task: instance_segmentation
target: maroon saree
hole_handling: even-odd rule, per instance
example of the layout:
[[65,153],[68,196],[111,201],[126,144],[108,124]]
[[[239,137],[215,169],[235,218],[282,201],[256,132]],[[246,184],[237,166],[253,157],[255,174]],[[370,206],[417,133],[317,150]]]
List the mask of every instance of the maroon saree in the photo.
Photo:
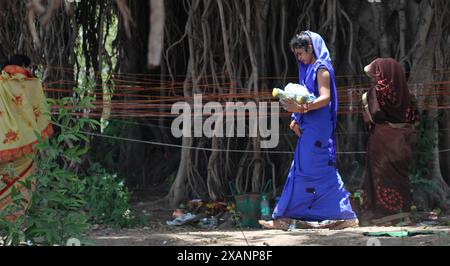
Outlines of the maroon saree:
[[370,136],[368,142],[368,150],[366,165],[366,177],[364,185],[364,205],[363,210],[371,212],[377,216],[382,216],[405,212],[409,212],[412,204],[412,191],[409,176],[409,172],[412,159],[412,154],[416,136],[414,126],[417,116],[417,111],[412,101],[412,97],[408,89],[405,75],[399,63],[392,59],[377,59],[366,68],[369,75],[375,79],[376,83],[374,87],[370,89],[366,96],[365,109],[366,115],[369,119]]

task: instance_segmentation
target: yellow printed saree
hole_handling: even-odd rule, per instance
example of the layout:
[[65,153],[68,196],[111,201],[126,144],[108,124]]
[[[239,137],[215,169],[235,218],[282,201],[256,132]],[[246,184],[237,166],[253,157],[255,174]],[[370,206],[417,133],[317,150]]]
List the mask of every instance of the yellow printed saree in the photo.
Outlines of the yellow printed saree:
[[[0,78],[0,209],[3,209],[10,201],[9,196],[12,186],[19,187],[18,180],[24,180],[34,172],[33,158],[35,154],[34,146],[38,143],[35,132],[38,132],[43,138],[47,138],[51,136],[53,131],[45,101],[45,97],[40,80],[28,77],[19,71],[2,71]],[[25,192],[24,197],[29,199],[29,195]],[[15,176],[10,176],[12,169]]]

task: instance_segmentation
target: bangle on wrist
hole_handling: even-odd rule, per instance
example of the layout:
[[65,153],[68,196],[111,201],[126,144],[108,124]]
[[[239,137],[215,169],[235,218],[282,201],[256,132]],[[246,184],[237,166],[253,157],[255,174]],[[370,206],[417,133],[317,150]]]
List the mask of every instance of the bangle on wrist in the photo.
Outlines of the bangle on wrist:
[[302,113],[307,113],[309,110],[308,106],[309,105],[305,104],[300,105],[302,106]]

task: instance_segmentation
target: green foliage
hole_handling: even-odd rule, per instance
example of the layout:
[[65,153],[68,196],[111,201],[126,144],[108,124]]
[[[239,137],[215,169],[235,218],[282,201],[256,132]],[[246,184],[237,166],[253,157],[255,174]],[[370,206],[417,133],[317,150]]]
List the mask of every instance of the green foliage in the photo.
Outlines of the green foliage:
[[[86,189],[85,182],[79,178],[73,170],[69,169],[72,164],[81,163],[81,156],[86,153],[87,149],[82,147],[82,143],[90,141],[82,131],[85,126],[95,128],[96,122],[90,119],[84,118],[79,119],[73,116],[67,106],[75,106],[74,110],[91,107],[91,99],[87,98],[77,102],[70,98],[64,98],[58,101],[48,100],[51,105],[59,107],[59,114],[53,117],[53,124],[59,126],[60,131],[57,137],[43,140],[37,132],[36,135],[39,142],[35,148],[43,154],[35,159],[37,172],[23,183],[32,195],[30,204],[27,210],[22,209],[25,204],[20,204],[22,193],[13,194],[16,198],[16,203],[2,214],[3,218],[20,210],[26,214],[1,226],[2,236],[7,236],[3,244],[16,245],[28,239],[34,244],[51,245],[64,245],[67,239],[74,237],[79,238],[88,230],[89,226],[87,222],[88,216],[82,210],[86,203],[83,195]],[[31,193],[31,182],[36,184],[35,190]]]
[[[116,139],[105,138],[99,140],[98,145],[96,145],[94,153],[97,154],[101,154],[97,160],[99,162],[106,168],[112,171],[119,171],[119,165],[115,162],[119,159],[118,156],[120,148],[120,141]],[[114,120],[109,120],[107,126],[104,130],[105,135],[121,137],[125,137],[126,127],[127,129],[127,124],[119,122]]]
[[33,243],[47,245],[64,245],[69,238],[80,238],[89,228],[87,212],[82,211],[87,202],[85,198],[86,188],[85,181],[74,172],[73,166],[81,163],[81,156],[86,154],[87,148],[82,146],[90,141],[83,130],[96,128],[98,122],[92,119],[75,117],[71,113],[93,108],[92,98],[85,97],[79,100],[72,98],[63,98],[59,100],[49,100],[50,105],[58,107],[59,113],[53,117],[53,124],[59,128],[59,134],[52,138],[44,140],[37,134],[39,142],[35,148],[45,154],[36,159],[37,171],[35,175],[36,188],[32,195],[31,205],[26,213],[26,227],[25,234]]
[[100,164],[94,164],[90,169],[85,177],[87,188],[86,198],[87,202],[86,207],[93,223],[105,224],[116,228],[133,227],[142,223],[145,217],[140,216],[136,217],[130,210],[130,200],[131,194],[128,190],[123,181],[119,179],[116,175],[109,174]]
[[[24,198],[18,189],[12,189],[11,195],[13,202],[0,212],[0,233],[4,245],[19,245],[27,241],[37,245],[65,245],[68,239],[77,238],[86,243],[83,239],[83,235],[88,231],[90,222],[103,223],[116,227],[130,227],[141,223],[145,217],[136,217],[131,213],[129,204],[130,193],[121,181],[114,175],[109,174],[96,163],[86,174],[78,170],[83,157],[88,151],[89,138],[85,131],[92,129],[96,129],[99,124],[97,120],[81,117],[75,117],[72,113],[81,113],[94,107],[92,103],[92,98],[85,96],[70,98],[65,98],[58,100],[49,100],[49,104],[58,109],[58,114],[52,117],[52,122],[59,133],[52,138],[44,140],[36,133],[39,142],[36,147],[40,154],[35,160],[37,172],[22,183],[31,194],[31,184],[36,184],[27,210],[24,209]],[[25,213],[16,219],[5,219],[19,212]]]
[[[23,229],[25,221],[25,217],[21,216],[14,221],[10,220],[13,215],[24,211],[24,200],[22,195],[20,191],[14,186],[9,196],[12,198],[12,203],[6,206],[4,209],[0,210],[0,235],[2,238],[3,245],[18,245],[26,241],[26,237],[25,233]],[[28,185],[31,183],[27,180],[26,185]]]
[[435,121],[437,119],[430,118],[426,115],[421,115],[420,122],[416,129],[417,133],[417,138],[413,156],[413,162],[411,166],[411,183],[415,188],[428,189],[435,190],[435,184],[429,179],[431,172],[430,166],[432,162],[433,158],[432,150],[437,146],[438,142],[436,135],[437,127]]
[[36,176],[37,184],[36,189],[33,193],[31,205],[27,213],[28,227],[26,231],[28,238],[38,244],[49,245],[58,244],[63,246],[68,239],[74,237],[81,238],[82,234],[90,227],[87,222],[88,216],[81,210],[86,203],[83,194],[86,189],[85,183],[73,172],[65,169],[57,162],[57,158],[62,157],[72,159],[79,162],[81,151],[71,149],[67,154],[62,146],[57,147],[57,142],[54,138],[49,142],[39,144],[43,150],[49,149],[53,150],[52,155],[41,158],[37,160],[38,170]]

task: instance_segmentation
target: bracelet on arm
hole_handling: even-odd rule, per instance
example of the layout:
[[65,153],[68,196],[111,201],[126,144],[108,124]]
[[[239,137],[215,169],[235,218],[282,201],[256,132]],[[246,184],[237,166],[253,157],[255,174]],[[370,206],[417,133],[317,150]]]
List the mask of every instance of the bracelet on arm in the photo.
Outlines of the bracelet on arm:
[[299,113],[303,113],[304,112],[304,108],[302,104],[298,104],[299,109]]
[[307,103],[303,104],[302,105],[302,112],[304,113],[308,113],[309,111],[309,104]]

